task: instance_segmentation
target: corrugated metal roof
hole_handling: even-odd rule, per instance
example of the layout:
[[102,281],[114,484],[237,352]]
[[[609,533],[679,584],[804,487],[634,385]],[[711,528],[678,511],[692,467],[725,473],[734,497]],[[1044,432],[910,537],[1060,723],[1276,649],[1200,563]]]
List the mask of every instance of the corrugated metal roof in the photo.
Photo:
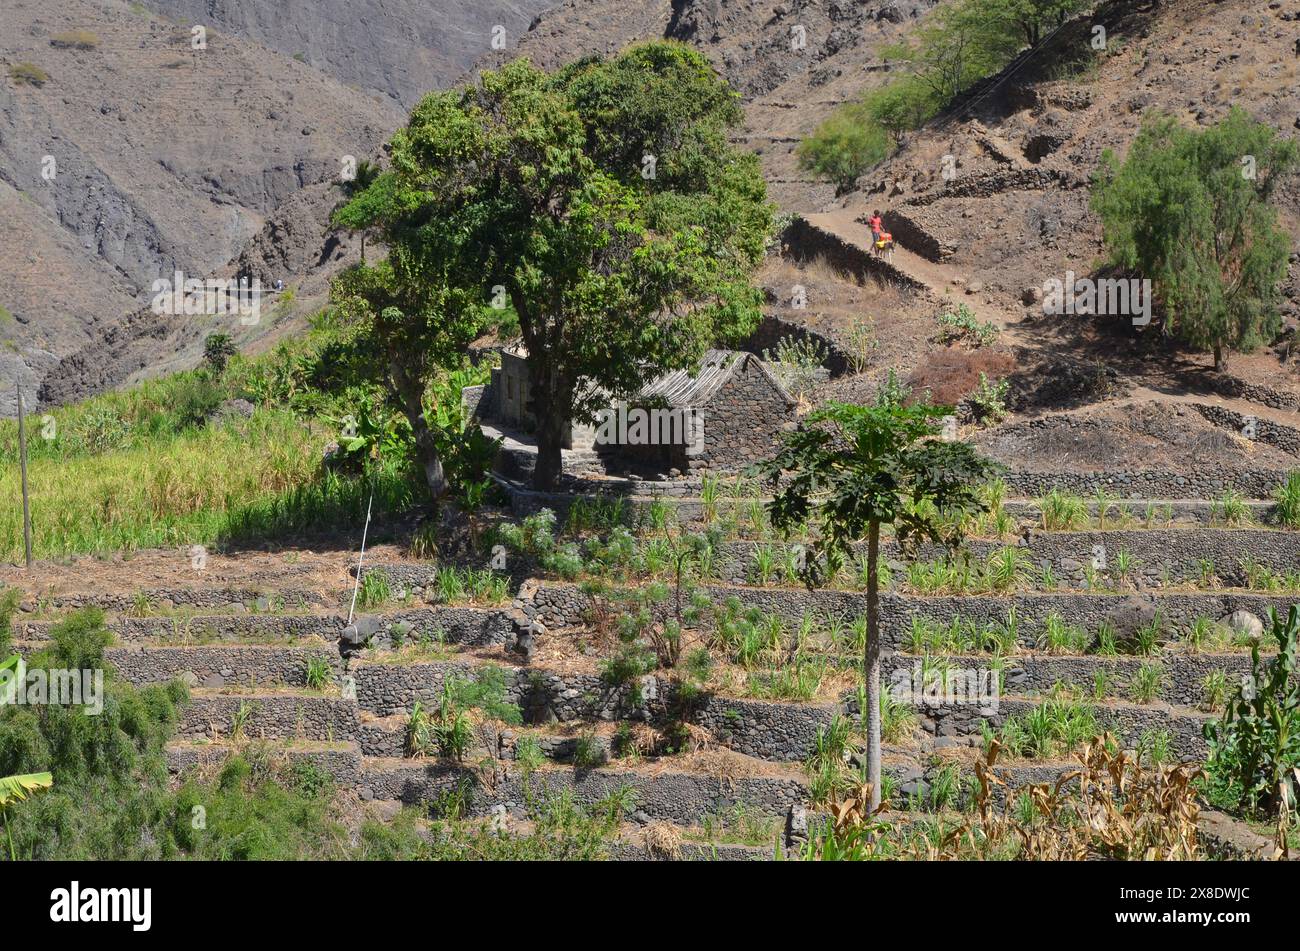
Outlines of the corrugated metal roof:
[[719,390],[734,371],[744,354],[734,351],[709,349],[702,357],[697,375],[692,376],[688,369],[669,372],[642,388],[637,395],[637,400],[662,401],[673,407],[698,407],[703,405]]
[[[755,364],[789,406],[794,406],[797,402],[786,390],[769,368],[757,357],[748,352],[720,349],[708,349],[701,359],[697,373],[693,375],[687,370],[670,371],[642,388],[632,402],[643,402],[682,408],[698,408],[706,404],[747,360],[753,360]],[[527,360],[527,350],[521,342],[504,351]]]

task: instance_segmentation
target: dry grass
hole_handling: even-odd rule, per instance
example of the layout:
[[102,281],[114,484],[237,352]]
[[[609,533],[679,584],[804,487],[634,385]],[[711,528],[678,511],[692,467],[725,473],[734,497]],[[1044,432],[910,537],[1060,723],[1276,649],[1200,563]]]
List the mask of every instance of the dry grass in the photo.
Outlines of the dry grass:
[[50,45],[58,49],[73,49],[84,51],[96,49],[100,44],[100,38],[92,32],[85,30],[73,30],[56,34],[50,38]]

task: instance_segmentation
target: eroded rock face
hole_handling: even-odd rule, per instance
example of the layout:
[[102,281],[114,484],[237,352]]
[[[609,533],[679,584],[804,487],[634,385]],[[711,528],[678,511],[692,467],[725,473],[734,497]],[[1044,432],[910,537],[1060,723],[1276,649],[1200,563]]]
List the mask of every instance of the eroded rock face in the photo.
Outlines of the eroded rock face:
[[[159,319],[150,311],[138,313],[153,297],[152,283],[182,271],[187,279],[217,277],[293,196],[317,182],[332,190],[324,210],[338,202],[337,179],[341,155],[370,156],[405,115],[392,100],[379,100],[254,42],[212,25],[204,52],[191,49],[188,16],[169,21],[141,9],[69,0],[56,5],[1,4],[0,58],[33,63],[50,76],[44,85],[0,88],[0,303],[13,320],[0,319],[0,344],[10,376],[50,381],[41,403],[73,401],[144,370],[170,370],[197,363],[205,330],[200,321]],[[294,207],[274,240],[286,260],[318,262],[325,239],[310,208]],[[93,34],[97,42],[86,50],[52,46],[50,36],[73,29]],[[13,412],[9,398],[0,396],[0,415]]]
[[148,0],[148,6],[182,23],[211,23],[216,30],[251,39],[319,70],[345,84],[395,102],[408,111],[429,91],[447,86],[493,47],[494,31],[511,48],[537,15],[557,4],[555,0],[280,0],[273,4],[252,0]]

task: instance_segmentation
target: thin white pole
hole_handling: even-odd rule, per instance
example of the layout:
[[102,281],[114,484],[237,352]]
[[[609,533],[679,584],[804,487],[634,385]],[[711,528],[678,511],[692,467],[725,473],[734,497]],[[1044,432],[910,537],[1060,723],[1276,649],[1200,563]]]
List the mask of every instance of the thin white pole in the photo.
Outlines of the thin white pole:
[[371,519],[371,511],[373,503],[374,485],[372,480],[372,488],[368,502],[366,518],[363,528],[363,534],[352,598],[347,621],[347,626],[351,625],[353,617],[361,579],[368,529]]

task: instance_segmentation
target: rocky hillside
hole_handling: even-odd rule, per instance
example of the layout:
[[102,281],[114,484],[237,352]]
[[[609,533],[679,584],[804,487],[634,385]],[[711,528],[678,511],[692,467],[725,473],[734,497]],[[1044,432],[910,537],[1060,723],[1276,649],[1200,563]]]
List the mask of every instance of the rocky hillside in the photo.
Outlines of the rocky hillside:
[[347,85],[393,101],[408,109],[428,90],[446,86],[493,46],[494,31],[508,47],[527,29],[534,16],[552,5],[554,0],[306,0],[279,0],[275,4],[250,0],[147,0],[146,6],[181,23],[212,23],[218,30],[252,40],[308,64]]
[[[205,51],[192,49],[190,28],[156,16],[137,4],[72,0],[53,6],[27,0],[3,0],[0,10],[5,26],[0,42],[0,234],[8,251],[0,262],[0,375],[25,378],[30,386],[56,368],[58,359],[97,340],[123,314],[146,302],[152,282],[177,270],[200,278],[223,269],[264,228],[281,205],[307,186],[337,178],[343,155],[371,155],[402,118],[401,108],[366,96],[291,58],[218,30],[208,30]],[[63,399],[81,395],[91,387],[78,381],[55,389]],[[0,411],[11,410],[12,392],[5,386]]]

